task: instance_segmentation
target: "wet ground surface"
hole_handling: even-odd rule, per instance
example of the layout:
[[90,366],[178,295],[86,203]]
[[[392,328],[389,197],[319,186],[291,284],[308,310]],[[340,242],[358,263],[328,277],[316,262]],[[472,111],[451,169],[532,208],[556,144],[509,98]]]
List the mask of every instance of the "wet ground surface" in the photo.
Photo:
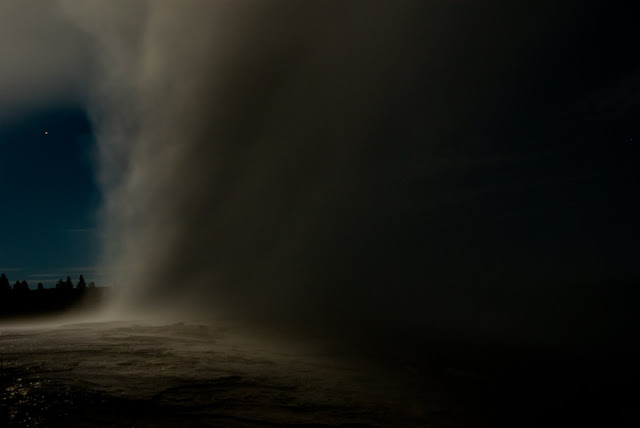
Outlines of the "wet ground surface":
[[342,359],[318,349],[313,350],[275,345],[268,340],[247,339],[226,329],[207,325],[155,325],[112,323],[89,323],[25,328],[0,328],[0,426],[229,426],[466,426],[463,415],[450,410],[443,394],[417,393],[410,387],[413,367],[400,367],[397,372],[383,371],[359,361]]
[[640,426],[640,392],[635,388],[640,378],[636,354],[620,351],[610,352],[608,358],[583,358],[575,355],[562,359],[526,355],[517,357],[495,352],[485,356],[483,365],[479,354],[459,353],[459,359],[446,358],[436,365],[420,357],[412,361],[376,357],[348,356],[307,339],[292,341],[267,332],[249,334],[237,327],[181,323],[166,325],[125,322],[104,322],[29,326],[0,326],[0,427],[189,427],[193,426],[230,427],[306,426],[311,427],[526,427],[553,426]]

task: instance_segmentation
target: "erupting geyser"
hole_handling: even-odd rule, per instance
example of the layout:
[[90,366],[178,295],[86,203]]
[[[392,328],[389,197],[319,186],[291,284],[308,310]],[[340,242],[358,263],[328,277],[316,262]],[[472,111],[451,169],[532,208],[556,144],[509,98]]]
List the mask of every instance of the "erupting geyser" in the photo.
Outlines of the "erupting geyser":
[[[35,274],[12,287],[2,279],[0,316],[59,311],[92,296],[113,295],[107,321],[68,325],[0,325],[0,425],[85,426],[254,426],[316,423],[337,426],[577,426],[596,421],[602,426],[637,426],[637,370],[638,218],[637,140],[639,31],[630,2],[560,1],[519,2],[513,1],[308,0],[26,0],[0,1],[0,216],[0,265],[12,274]],[[93,291],[61,280],[59,290],[30,290],[28,285],[51,280],[44,265],[87,268],[107,275]],[[91,204],[49,206],[63,191],[73,198],[101,198],[98,228],[66,217]],[[102,268],[74,262],[68,243],[87,249],[100,239]],[[95,144],[95,172],[87,160],[84,176],[66,162],[81,151],[71,139],[83,139],[82,150]],[[50,258],[27,270],[25,254],[33,250]],[[42,198],[42,209],[23,208],[22,203]],[[58,177],[56,193],[38,181]],[[83,196],[65,184],[85,184]]]

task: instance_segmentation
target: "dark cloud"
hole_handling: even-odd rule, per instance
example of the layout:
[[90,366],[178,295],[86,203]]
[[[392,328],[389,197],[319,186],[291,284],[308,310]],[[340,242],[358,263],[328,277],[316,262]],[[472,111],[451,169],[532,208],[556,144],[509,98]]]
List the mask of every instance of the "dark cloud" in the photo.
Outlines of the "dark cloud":
[[2,64],[0,71],[0,120],[5,122],[20,115],[23,110],[57,102],[80,103],[84,100],[87,80],[92,64],[90,40],[84,34],[69,23],[55,2],[47,2],[32,0],[24,2],[14,1],[3,2],[0,6],[0,52]]

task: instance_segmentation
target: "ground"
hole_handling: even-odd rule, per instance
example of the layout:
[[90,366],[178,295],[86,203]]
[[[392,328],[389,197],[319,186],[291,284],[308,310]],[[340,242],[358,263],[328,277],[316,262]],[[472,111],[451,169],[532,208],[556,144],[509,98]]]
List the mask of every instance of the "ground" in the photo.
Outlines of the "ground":
[[447,413],[435,398],[426,404],[421,396],[408,392],[406,382],[412,375],[412,367],[399,367],[400,376],[355,359],[341,358],[316,346],[290,346],[263,338],[259,341],[218,326],[191,324],[159,325],[110,322],[0,328],[0,373],[1,391],[0,418],[9,426],[284,426],[422,426],[448,418]]
[[608,358],[576,356],[565,358],[543,358],[527,353],[516,358],[502,353],[487,354],[480,365],[480,353],[463,352],[461,357],[428,361],[418,354],[414,360],[390,358],[392,351],[382,356],[348,354],[308,337],[287,337],[265,329],[259,332],[225,324],[114,322],[83,322],[0,326],[0,426],[32,427],[188,427],[192,426],[229,427],[301,426],[324,427],[501,427],[580,426],[593,423],[603,426],[635,426],[640,424],[640,393],[634,388],[640,378],[634,354],[610,351]]

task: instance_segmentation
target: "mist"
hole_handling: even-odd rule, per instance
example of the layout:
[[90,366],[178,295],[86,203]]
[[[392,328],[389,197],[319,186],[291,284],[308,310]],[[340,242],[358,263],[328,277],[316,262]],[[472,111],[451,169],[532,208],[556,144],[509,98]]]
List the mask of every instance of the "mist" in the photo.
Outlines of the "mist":
[[[421,178],[423,165],[405,166],[407,158],[438,146],[441,142],[405,141],[425,125],[417,110],[426,108],[424,82],[430,69],[424,64],[422,22],[412,17],[415,7],[357,3],[324,5],[282,1],[267,5],[257,2],[187,2],[178,9],[158,1],[135,7],[92,5],[79,9],[72,4],[68,13],[96,40],[102,66],[94,83],[95,97],[90,104],[100,131],[101,169],[105,195],[105,264],[116,267],[114,282],[124,292],[123,300],[134,307],[151,300],[170,301],[175,309],[242,318],[299,319],[304,316],[322,323],[356,313],[387,317],[374,306],[389,295],[381,278],[373,266],[382,263],[381,272],[390,275],[393,264],[404,263],[406,249],[387,261],[398,249],[384,248],[385,232],[411,195],[404,194],[404,180]],[[394,314],[405,298],[403,288],[391,292],[400,302],[389,302],[386,310]]]
[[[481,341],[564,341],[564,333],[553,333],[564,310],[556,288],[566,276],[547,281],[555,262],[530,270],[527,239],[498,241],[534,224],[504,226],[504,236],[495,232],[501,214],[500,199],[514,187],[539,187],[541,172],[531,165],[544,155],[530,153],[553,119],[538,113],[566,101],[556,87],[571,95],[580,86],[571,79],[585,63],[563,61],[565,51],[591,27],[576,16],[596,9],[572,2],[530,5],[527,9],[504,3],[482,8],[474,2],[356,1],[341,2],[257,1],[141,1],[62,1],[37,10],[33,25],[52,46],[50,56],[27,55],[32,70],[47,69],[47,73],[0,80],[27,101],[32,94],[61,94],[86,106],[96,131],[98,173],[104,201],[100,216],[104,268],[119,297],[114,304],[121,316],[152,310],[167,317],[223,318],[264,325],[307,328],[333,335],[372,337],[384,329],[399,338],[466,337]],[[523,202],[525,208],[536,206],[536,200]],[[30,87],[37,80],[47,90]]]
[[[105,265],[112,270],[124,313],[159,306],[162,314],[210,316],[270,324],[308,326],[325,332],[364,336],[384,328],[411,337],[431,334],[487,336],[504,334],[504,321],[513,310],[512,299],[482,305],[473,298],[473,288],[489,287],[497,273],[501,284],[516,283],[527,273],[511,274],[485,270],[478,252],[450,249],[450,240],[474,237],[473,217],[453,226],[438,223],[439,209],[466,189],[450,188],[459,170],[488,169],[504,155],[495,142],[474,140],[473,131],[503,127],[522,101],[504,89],[519,89],[538,68],[529,59],[552,44],[551,36],[573,12],[572,7],[497,8],[477,19],[472,4],[464,9],[438,2],[220,2],[185,1],[178,8],[166,2],[62,4],[66,13],[91,40],[98,55],[87,102],[98,130],[99,164],[105,202],[102,214]],[[442,227],[468,231],[452,238],[434,231]]]
[[[640,274],[638,135],[640,80],[638,13],[629,2],[545,1],[274,0],[0,0],[0,267],[0,355],[0,426],[8,426],[474,426],[637,426]],[[74,277],[47,288],[63,272]]]
[[17,118],[25,110],[55,102],[82,103],[93,64],[89,39],[78,29],[70,24],[55,2],[43,2],[37,1],[0,3],[0,50],[3,64],[0,70],[0,120],[5,123]]

